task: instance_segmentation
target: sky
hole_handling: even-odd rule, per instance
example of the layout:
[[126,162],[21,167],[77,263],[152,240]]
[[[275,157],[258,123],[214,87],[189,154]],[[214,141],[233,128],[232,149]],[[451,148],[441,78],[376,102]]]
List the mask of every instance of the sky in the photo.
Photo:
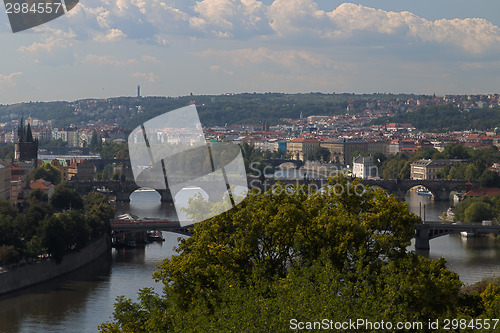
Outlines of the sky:
[[500,0],[369,0],[348,2],[332,0],[82,0],[72,11],[50,22],[22,32],[12,33],[4,7],[0,7],[0,104],[23,102],[135,96],[139,84],[142,96],[172,96],[250,92],[271,92],[300,93],[313,92],[452,94],[500,93]]

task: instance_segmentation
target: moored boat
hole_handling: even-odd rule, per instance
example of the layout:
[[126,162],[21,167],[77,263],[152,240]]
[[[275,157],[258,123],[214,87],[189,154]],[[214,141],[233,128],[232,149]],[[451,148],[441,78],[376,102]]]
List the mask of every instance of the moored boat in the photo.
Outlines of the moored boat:
[[428,190],[423,188],[419,188],[418,190],[417,188],[417,193],[418,195],[427,196],[432,196],[432,193]]

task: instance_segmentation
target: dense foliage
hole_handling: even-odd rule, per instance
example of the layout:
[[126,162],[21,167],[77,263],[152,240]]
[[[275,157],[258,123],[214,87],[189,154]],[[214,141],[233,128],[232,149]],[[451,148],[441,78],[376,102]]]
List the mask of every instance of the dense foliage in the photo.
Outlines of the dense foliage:
[[102,159],[129,159],[129,154],[128,147],[127,143],[107,142],[106,143],[98,145],[94,152],[99,153]]
[[[305,117],[312,115],[327,115],[344,114],[348,105],[353,107],[355,113],[365,110],[366,103],[374,99],[379,100],[396,100],[398,96],[390,94],[357,95],[353,94],[326,94],[318,93],[296,94],[272,93],[242,93],[244,94],[209,96],[211,95],[185,96],[174,98],[148,98],[141,100],[141,105],[146,111],[125,120],[124,125],[129,128],[133,128],[155,116],[162,114],[166,111],[182,107],[192,101],[196,102],[201,122],[205,125],[217,125],[222,126],[226,124],[258,124],[265,121],[271,124],[279,123],[282,118],[291,118],[298,119],[301,114]],[[403,98],[415,97],[412,95],[404,95]]]
[[[169,331],[198,332],[284,332],[290,330],[290,320],[294,318],[300,321],[316,321],[326,318],[335,321],[363,318],[374,321],[424,321],[439,318],[472,318],[471,313],[475,316],[498,315],[492,303],[500,301],[500,290],[488,288],[488,297],[464,295],[460,292],[461,283],[457,275],[446,268],[444,260],[429,260],[407,251],[418,218],[409,212],[405,204],[379,190],[361,191],[358,183],[349,184],[346,178],[338,177],[332,181],[332,191],[307,195],[305,187],[298,187],[293,191],[274,190],[262,195],[251,195],[234,209],[196,225],[190,238],[182,239],[177,249],[178,254],[164,261],[153,277],[164,284],[164,292],[161,296],[148,289],[141,290],[137,302],[120,297],[115,305],[114,322],[102,324],[100,329],[104,332],[165,332]],[[208,204],[201,199],[191,202],[191,215]],[[471,296],[477,303],[470,305],[467,301]]]
[[416,129],[427,132],[441,132],[463,130],[483,130],[500,127],[500,108],[488,108],[469,110],[462,109],[449,105],[443,105],[439,106],[421,107],[416,112],[406,113],[402,113],[390,118],[384,117],[373,120],[371,124],[402,123],[411,123]]
[[[189,95],[177,97],[123,97],[95,100],[81,100],[73,102],[37,102],[21,103],[10,105],[0,105],[0,121],[9,122],[13,119],[17,119],[21,113],[28,114],[37,119],[44,121],[53,120],[52,126],[84,125],[96,120],[96,116],[105,123],[116,124],[123,127],[132,129],[150,119],[167,111],[185,106],[192,102],[196,102],[203,125],[247,124],[251,123],[256,124],[266,121],[271,124],[279,123],[281,118],[299,118],[301,113],[305,117],[312,115],[331,115],[345,113],[349,104],[354,114],[365,110],[366,103],[376,101],[394,101],[399,99],[418,98],[418,96],[410,94],[353,94],[349,93],[335,94],[312,93],[296,94],[272,93],[244,93],[226,95]],[[117,109],[117,105],[125,107]]]
[[480,222],[484,220],[490,220],[495,219],[496,221],[500,220],[500,196],[497,195],[492,197],[472,198],[468,198],[460,202],[455,206],[454,211],[454,220],[462,222]]
[[14,158],[15,151],[15,147],[14,144],[4,144],[0,146],[0,159],[5,160],[10,160]]
[[0,263],[6,264],[16,262],[22,259],[29,259],[38,257],[39,255],[50,254],[57,262],[61,262],[65,253],[77,251],[87,245],[91,240],[96,239],[108,232],[110,219],[114,217],[114,210],[108,203],[107,199],[104,195],[93,193],[81,198],[77,192],[61,184],[56,187],[55,192],[49,200],[46,194],[40,190],[36,190],[30,193],[23,211],[19,213],[5,201],[0,201]]
[[50,182],[55,185],[59,184],[61,181],[61,175],[60,171],[49,163],[43,163],[43,164],[32,171],[28,178],[28,180],[34,180],[43,179]]

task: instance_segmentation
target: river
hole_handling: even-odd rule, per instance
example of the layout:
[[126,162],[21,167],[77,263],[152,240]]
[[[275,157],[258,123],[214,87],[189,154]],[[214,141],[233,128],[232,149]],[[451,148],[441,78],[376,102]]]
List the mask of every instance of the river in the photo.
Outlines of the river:
[[[123,295],[130,298],[136,298],[138,289],[150,286],[160,293],[162,285],[154,282],[152,275],[157,265],[165,258],[174,254],[173,247],[177,245],[180,235],[164,232],[165,242],[151,244],[133,249],[113,249],[109,257],[105,257],[67,276],[15,293],[0,297],[0,333],[27,332],[76,332],[96,332],[99,324],[111,319],[116,297]],[[486,237],[464,239],[457,235],[438,237],[430,242],[431,251],[418,253],[431,258],[444,257],[448,263],[448,267],[459,274],[464,283],[473,283],[492,275],[500,275],[500,243]],[[128,212],[143,217],[172,217],[172,206],[159,203],[159,196],[154,192],[132,193],[130,204],[119,204],[117,208],[119,213]],[[448,208],[448,203],[435,202],[427,197],[409,191],[406,197],[410,210],[418,215],[420,211],[420,201],[425,207],[426,220],[436,220],[439,215]]]

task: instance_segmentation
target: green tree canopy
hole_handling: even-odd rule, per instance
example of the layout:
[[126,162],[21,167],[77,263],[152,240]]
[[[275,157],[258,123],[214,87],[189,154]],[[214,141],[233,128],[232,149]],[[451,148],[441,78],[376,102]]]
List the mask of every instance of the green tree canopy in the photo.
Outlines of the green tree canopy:
[[51,206],[58,210],[79,209],[83,209],[83,203],[82,199],[78,193],[73,189],[64,184],[59,184],[55,189],[53,194],[50,198],[50,202]]
[[[172,331],[195,332],[262,331],[283,332],[289,330],[289,319],[294,318],[304,321],[326,318],[337,321],[353,318],[399,321],[424,320],[457,315],[461,282],[456,274],[446,269],[444,260],[429,260],[406,251],[419,219],[409,212],[406,205],[393,196],[386,196],[383,191],[370,189],[363,191],[359,182],[349,183],[345,177],[339,177],[331,182],[331,191],[308,195],[306,187],[285,190],[277,188],[262,195],[251,195],[234,209],[195,225],[192,237],[181,240],[177,250],[178,254],[164,261],[153,277],[164,283],[164,293],[160,296],[147,289],[140,291],[138,303],[121,297],[115,305],[114,322],[103,324],[100,329],[105,332],[132,331]],[[211,205],[199,198],[192,201],[187,213],[195,215],[200,208],[209,209]]]
[[61,181],[61,175],[60,171],[49,163],[43,163],[42,165],[34,170],[30,176],[30,180],[31,179],[35,180],[42,179],[49,181],[53,184],[56,185],[60,183]]

